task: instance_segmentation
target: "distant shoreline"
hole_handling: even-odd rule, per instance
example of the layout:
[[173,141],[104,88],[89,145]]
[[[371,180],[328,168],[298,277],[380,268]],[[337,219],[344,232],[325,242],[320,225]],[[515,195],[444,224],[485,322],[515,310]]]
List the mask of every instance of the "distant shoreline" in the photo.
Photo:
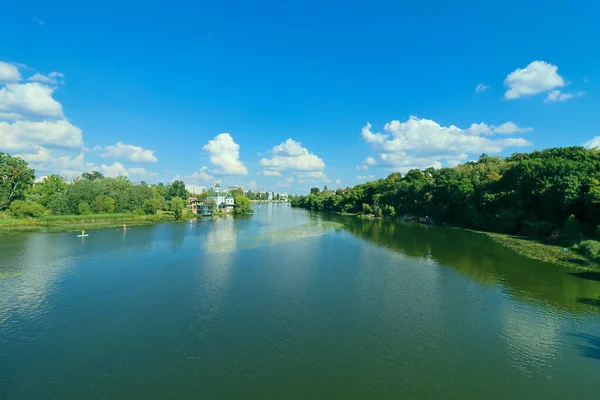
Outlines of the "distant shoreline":
[[149,225],[162,222],[175,221],[174,217],[170,215],[144,215],[140,216],[131,214],[96,214],[92,215],[72,215],[55,217],[0,220],[0,235],[7,234],[15,234],[41,232],[77,232],[83,229],[87,231],[116,228],[120,228],[125,224],[129,226],[136,226]]

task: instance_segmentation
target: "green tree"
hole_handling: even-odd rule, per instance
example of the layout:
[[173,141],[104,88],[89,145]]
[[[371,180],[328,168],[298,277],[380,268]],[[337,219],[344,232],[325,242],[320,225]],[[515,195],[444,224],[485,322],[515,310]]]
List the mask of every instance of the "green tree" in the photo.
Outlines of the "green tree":
[[81,175],[81,178],[85,180],[89,180],[91,181],[99,179],[103,179],[105,178],[103,174],[97,171],[92,171],[91,173],[85,172]]
[[90,206],[87,202],[80,202],[78,205],[78,214],[83,215],[85,215],[92,214],[92,210]]
[[0,152],[0,210],[5,209],[15,200],[24,198],[25,191],[32,186],[35,177],[33,169],[28,168],[28,163],[19,158]]
[[10,211],[12,215],[18,218],[22,218],[31,217],[35,218],[39,217],[43,215],[45,210],[43,206],[37,203],[31,202],[27,202],[20,200],[16,200],[11,203],[10,207]]
[[106,213],[111,213],[115,211],[115,200],[111,197],[108,196],[103,199],[103,211]]
[[142,205],[142,210],[147,214],[156,214],[157,211],[161,208],[161,204],[160,200],[155,198],[150,198],[152,199],[145,199]]
[[183,199],[179,197],[173,197],[170,202],[170,206],[171,210],[172,211],[174,216],[177,220],[181,219],[183,210],[185,203]]
[[234,213],[237,214],[250,214],[253,212],[252,207],[252,201],[242,194],[238,192],[234,192],[234,200],[235,204]]
[[168,186],[165,197],[168,200],[170,200],[174,198],[174,197],[178,197],[182,199],[187,198],[187,191],[185,187],[185,183],[183,181],[177,180],[172,183],[172,184]]

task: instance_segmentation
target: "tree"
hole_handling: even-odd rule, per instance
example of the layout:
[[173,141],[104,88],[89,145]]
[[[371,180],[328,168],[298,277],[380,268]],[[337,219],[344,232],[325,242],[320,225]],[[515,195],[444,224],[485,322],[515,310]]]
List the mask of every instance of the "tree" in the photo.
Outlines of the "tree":
[[237,214],[250,214],[253,212],[252,207],[252,201],[242,194],[238,192],[234,192],[234,200],[235,204],[234,213]]
[[32,186],[35,177],[33,169],[28,168],[28,163],[19,158],[0,152],[0,210],[5,209],[9,206],[12,201],[23,198],[26,190]]
[[154,198],[150,199],[145,199],[142,205],[142,209],[145,213],[146,214],[151,214],[149,215],[155,214],[161,206],[161,203],[159,199]]
[[179,197],[175,197],[171,199],[170,203],[170,207],[174,215],[175,219],[179,220],[182,216],[182,212],[185,205],[185,203],[183,199]]
[[103,174],[97,171],[90,172],[92,173],[84,172],[81,176],[81,178],[84,180],[89,180],[91,181],[99,179],[103,179],[105,178]]
[[115,200],[111,197],[105,197],[103,200],[103,211],[106,213],[111,213],[115,211]]
[[92,214],[92,210],[90,206],[87,202],[80,202],[78,205],[78,214],[83,215],[85,215]]
[[317,187],[313,187],[312,189],[311,187],[310,194],[316,195],[320,193],[320,189]]
[[27,202],[20,200],[16,200],[11,203],[10,207],[10,211],[15,217],[20,218],[32,217],[35,218],[42,216],[44,213],[44,207],[37,203],[31,202]]
[[187,198],[187,191],[185,187],[185,183],[183,181],[177,180],[172,183],[172,184],[168,186],[165,197],[168,201],[175,197],[179,197],[180,199]]

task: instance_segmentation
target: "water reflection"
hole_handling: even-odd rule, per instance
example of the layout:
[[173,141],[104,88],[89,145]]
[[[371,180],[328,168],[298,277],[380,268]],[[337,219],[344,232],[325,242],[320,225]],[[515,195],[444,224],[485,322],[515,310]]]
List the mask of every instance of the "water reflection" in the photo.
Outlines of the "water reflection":
[[75,264],[76,256],[65,256],[64,235],[30,235],[25,236],[7,237],[3,238],[3,246],[11,246],[13,251],[2,252],[0,270],[5,276],[0,282],[0,326],[12,316],[17,317],[27,317],[32,318],[45,311],[43,307],[47,295],[51,292],[55,279],[65,270]]
[[507,345],[513,366],[525,374],[529,376],[533,373],[548,373],[548,369],[552,369],[553,363],[559,350],[561,317],[545,309],[519,303],[502,306],[500,310],[502,323],[503,338]]
[[577,312],[593,312],[596,308],[577,299],[600,299],[600,282],[593,279],[583,279],[572,271],[561,267],[525,258],[491,240],[483,234],[457,229],[381,220],[370,220],[349,216],[315,213],[316,218],[324,218],[344,224],[345,230],[357,236],[402,253],[413,258],[430,258],[486,285],[501,285],[509,295],[527,301]]

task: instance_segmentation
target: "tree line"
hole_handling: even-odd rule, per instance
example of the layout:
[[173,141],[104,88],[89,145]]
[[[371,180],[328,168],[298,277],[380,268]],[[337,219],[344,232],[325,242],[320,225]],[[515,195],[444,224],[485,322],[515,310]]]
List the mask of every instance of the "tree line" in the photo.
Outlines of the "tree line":
[[369,214],[376,216],[419,218],[425,217],[439,223],[506,233],[571,240],[585,236],[594,237],[600,235],[600,149],[586,149],[580,147],[546,149],[529,153],[516,153],[509,157],[493,157],[483,154],[478,161],[468,162],[452,168],[411,170],[403,176],[399,173],[392,173],[386,178],[344,189],[335,190],[312,188],[310,194],[291,199],[293,206],[317,210]]
[[0,210],[8,210],[14,217],[38,217],[46,214],[57,215],[120,213],[131,213],[139,215],[154,214],[161,211],[171,211],[175,218],[181,218],[188,194],[183,181],[175,181],[169,184],[160,183],[149,185],[144,182],[136,184],[124,176],[113,178],[105,177],[98,171],[86,172],[70,183],[58,175],[48,175],[40,182],[34,182],[35,174],[25,161],[19,158],[0,152]]

